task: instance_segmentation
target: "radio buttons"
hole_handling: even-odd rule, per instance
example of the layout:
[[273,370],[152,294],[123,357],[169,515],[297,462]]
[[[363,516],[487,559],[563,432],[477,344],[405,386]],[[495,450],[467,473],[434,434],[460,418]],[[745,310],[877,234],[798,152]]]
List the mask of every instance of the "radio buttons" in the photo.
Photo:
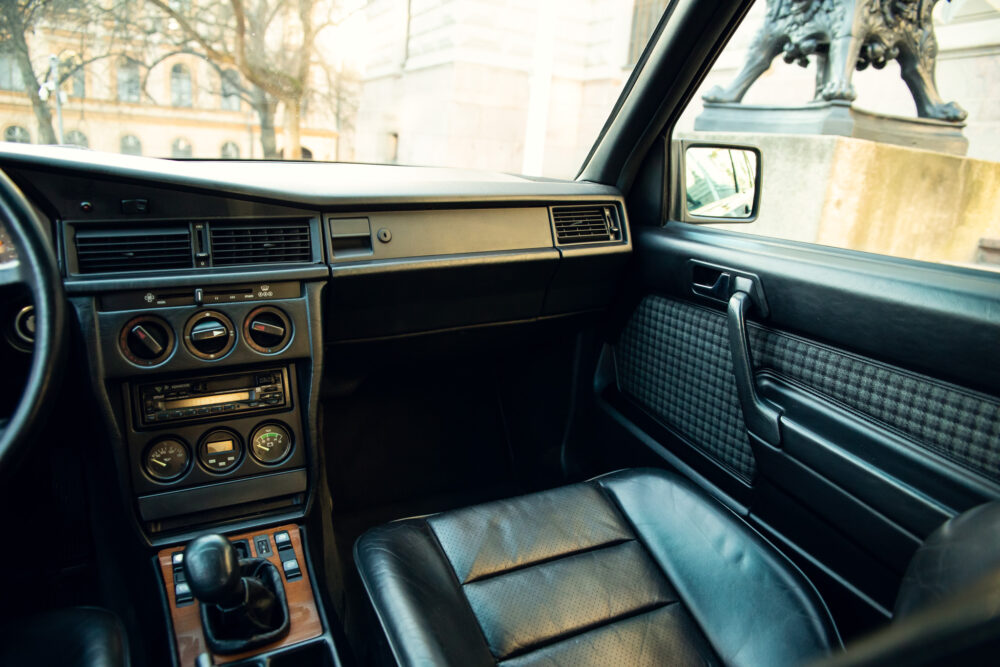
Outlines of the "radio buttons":
[[238,466],[243,456],[243,446],[240,437],[235,433],[227,429],[216,429],[208,433],[203,437],[199,446],[199,460],[202,466],[208,471],[219,474],[228,472]]

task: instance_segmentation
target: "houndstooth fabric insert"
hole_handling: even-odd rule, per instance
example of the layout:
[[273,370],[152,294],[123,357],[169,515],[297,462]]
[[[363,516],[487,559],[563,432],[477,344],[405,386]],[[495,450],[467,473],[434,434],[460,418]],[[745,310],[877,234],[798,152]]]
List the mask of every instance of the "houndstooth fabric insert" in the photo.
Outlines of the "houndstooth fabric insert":
[[689,442],[745,480],[753,479],[755,463],[744,424],[733,375],[724,318],[713,312],[652,295],[644,299],[632,315],[620,338],[616,351],[619,381],[622,390],[636,400],[666,425],[685,437]]
[[[750,333],[755,369],[766,369],[797,382],[877,422],[929,450],[984,477],[1000,481],[1000,401],[923,376],[797,338],[753,326]],[[633,314],[616,347],[620,387],[673,429],[745,479],[752,479],[754,462],[745,431],[732,372],[724,315],[658,296],[646,296]]]

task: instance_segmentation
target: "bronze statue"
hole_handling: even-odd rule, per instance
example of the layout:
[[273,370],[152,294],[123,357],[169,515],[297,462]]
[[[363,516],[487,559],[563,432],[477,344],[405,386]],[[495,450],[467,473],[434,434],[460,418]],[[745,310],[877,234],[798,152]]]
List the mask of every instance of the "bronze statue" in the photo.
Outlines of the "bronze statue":
[[769,67],[775,57],[783,54],[784,60],[806,66],[811,55],[817,59],[816,100],[855,100],[857,95],[851,80],[854,69],[862,70],[870,66],[880,70],[893,58],[899,61],[902,78],[912,93],[919,117],[950,121],[963,121],[968,113],[956,103],[942,100],[936,86],[935,73],[937,46],[932,20],[932,11],[939,0],[767,0],[765,23],[752,42],[746,64],[734,81],[726,88],[717,86],[702,98],[707,102],[739,103],[750,87]]

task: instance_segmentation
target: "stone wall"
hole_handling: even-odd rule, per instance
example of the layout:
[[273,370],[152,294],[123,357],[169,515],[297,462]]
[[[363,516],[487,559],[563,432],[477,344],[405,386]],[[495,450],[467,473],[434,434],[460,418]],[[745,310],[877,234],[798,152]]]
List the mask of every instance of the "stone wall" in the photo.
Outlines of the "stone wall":
[[1000,239],[1000,162],[930,152],[847,137],[767,134],[688,132],[679,136],[707,141],[757,146],[762,152],[763,180],[760,216],[755,222],[712,225],[722,228],[778,238],[807,242],[914,259],[982,267],[981,239]]

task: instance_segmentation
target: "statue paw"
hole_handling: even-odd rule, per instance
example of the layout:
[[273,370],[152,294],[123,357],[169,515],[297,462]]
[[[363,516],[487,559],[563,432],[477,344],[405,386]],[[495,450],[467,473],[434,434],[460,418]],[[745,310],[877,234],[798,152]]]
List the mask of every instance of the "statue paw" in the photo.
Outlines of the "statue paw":
[[841,100],[852,101],[856,99],[857,95],[855,88],[849,81],[839,80],[835,80],[827,83],[821,90],[820,97],[824,100]]
[[716,85],[705,94],[702,96],[703,102],[716,103],[727,103],[737,101],[725,89],[720,86]]
[[961,106],[954,102],[940,103],[929,107],[922,116],[947,121],[962,121],[966,119],[969,114]]

